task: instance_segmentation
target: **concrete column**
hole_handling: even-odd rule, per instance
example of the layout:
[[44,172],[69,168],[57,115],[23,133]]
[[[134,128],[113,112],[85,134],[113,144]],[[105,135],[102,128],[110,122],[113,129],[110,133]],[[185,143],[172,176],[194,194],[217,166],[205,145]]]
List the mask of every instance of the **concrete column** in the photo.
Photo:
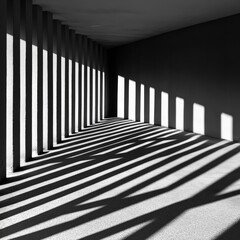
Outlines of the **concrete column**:
[[65,100],[66,96],[65,95],[65,75],[66,77],[65,70],[66,65],[65,52],[65,41],[66,39],[65,34],[66,30],[66,26],[61,26],[61,141],[65,136]]
[[[53,146],[54,146],[58,143],[57,136],[58,120],[57,116],[57,112],[58,108],[57,109],[58,101],[57,85],[58,81],[58,61],[57,48],[58,44],[57,33],[57,20],[53,20]],[[60,39],[61,41],[61,38]]]
[[23,14],[24,17],[25,15],[26,39],[26,139],[25,146],[26,150],[25,151],[26,161],[27,161],[31,160],[32,156],[32,0],[26,0],[25,3]]
[[72,104],[71,115],[71,122],[72,120],[70,132],[73,133],[75,132],[75,71],[76,53],[76,49],[75,42],[76,42],[75,38],[76,36],[74,31],[72,29],[70,32],[71,39],[70,43],[71,47],[71,51],[72,67],[72,83],[71,87],[72,87],[71,91],[72,93],[71,100]]
[[93,123],[92,110],[93,105],[92,107],[93,99],[93,42],[89,39],[88,38],[89,44],[88,42],[89,50],[89,55],[88,53],[89,61],[90,72],[89,81],[90,79],[89,84],[89,89],[90,87],[89,92],[90,93],[89,100],[90,98],[89,105],[89,111],[90,125],[94,124]]
[[72,58],[72,30],[69,30],[69,36],[68,53],[68,122],[69,136],[72,132],[72,81],[73,83],[72,74],[73,63]]
[[1,54],[0,63],[0,77],[1,81],[0,96],[0,113],[1,111],[0,120],[0,133],[1,131],[0,138],[0,182],[2,182],[6,177],[6,35],[7,5],[7,0],[1,0],[0,3],[0,50]]
[[98,113],[97,112],[98,115],[98,121],[102,120],[101,119],[101,47],[102,46],[98,45],[98,61],[97,59],[98,66],[97,64],[98,68],[97,66],[98,74],[98,95],[97,93],[98,101],[97,99],[98,103],[97,111]]
[[100,120],[102,120],[103,104],[103,94],[102,96],[103,88],[103,49],[104,48],[100,47],[100,58],[99,63],[101,75],[100,73]]
[[10,0],[7,4],[7,35],[7,57],[8,61],[7,68],[7,123],[7,136],[6,140],[7,142],[7,168],[12,171],[17,170],[20,166],[20,19],[20,1]]
[[106,95],[106,117],[117,117],[117,110],[118,100],[117,102],[118,94],[118,73],[116,70],[116,62],[115,55],[111,50],[107,52],[108,57],[108,61],[107,66],[108,66],[107,75],[107,81],[106,88],[107,86]]
[[53,20],[52,13],[46,12],[45,13],[46,20],[47,26],[47,41],[48,61],[48,149],[52,149],[53,147]]
[[37,150],[38,154],[42,154],[43,152],[43,24],[42,11],[41,7],[37,6],[33,6],[33,44],[37,46],[38,50],[37,57],[37,70],[38,68],[37,75],[37,145]]
[[99,59],[98,45],[99,44],[95,43],[94,50],[95,67],[95,120],[97,124],[98,120],[98,86],[99,88],[98,83],[98,70],[99,66],[98,64],[99,60],[98,57]]
[[20,1],[18,0],[14,0],[13,3],[13,82],[14,80],[13,87],[13,171],[17,170],[20,166],[20,11],[21,13],[20,6]]
[[88,73],[87,75],[88,60],[88,56],[87,58],[88,52],[88,41],[86,37],[84,37],[84,42],[83,46],[84,50],[84,80],[83,78],[84,84],[84,106],[83,104],[84,108],[84,121],[83,126],[86,127],[87,125],[87,118],[88,120],[87,113],[87,81]]
[[74,80],[75,85],[74,92],[75,96],[74,105],[74,111],[75,115],[74,122],[74,132],[78,132],[79,130],[79,99],[80,95],[79,90],[79,86],[80,80],[79,82],[80,77],[79,72],[80,69],[79,64],[79,35],[75,34],[74,42],[75,46],[75,52],[74,50],[75,58],[75,82]]
[[62,35],[61,30],[62,30],[60,21],[55,20],[54,23],[54,35],[56,39],[56,43],[55,41],[56,46],[57,62],[57,124],[57,128],[56,132],[57,136],[57,143],[60,143],[61,141],[61,56],[62,52],[61,45],[61,37],[62,39],[61,33]]
[[95,124],[96,120],[95,112],[96,110],[95,104],[96,90],[96,64],[95,47],[95,43],[96,42],[92,41],[92,92],[91,90],[92,94],[92,112],[91,110],[92,114],[92,124]]
[[82,79],[82,67],[83,51],[83,47],[82,43],[83,37],[79,35],[77,37],[76,51],[78,56],[79,70],[79,78],[77,79],[78,83],[78,93],[79,97],[78,100],[78,115],[79,113],[78,120],[78,131],[81,131],[82,121]]
[[37,7],[37,14],[36,12],[37,18],[37,29],[38,35],[37,33],[38,39],[38,86],[38,154],[44,153],[43,152],[43,18],[42,9],[41,7]]
[[66,25],[65,30],[65,137],[68,137],[69,135],[69,29]]
[[46,151],[48,148],[48,134],[49,136],[48,127],[48,32],[47,23],[48,25],[47,18],[47,13],[45,12],[43,12],[43,149]]
[[103,48],[103,74],[104,72],[103,77],[103,106],[102,119],[104,119],[106,115],[106,111],[107,109],[106,104],[106,100],[108,96],[107,97],[108,92],[107,87],[108,89],[108,78],[107,61],[107,53],[105,48]]

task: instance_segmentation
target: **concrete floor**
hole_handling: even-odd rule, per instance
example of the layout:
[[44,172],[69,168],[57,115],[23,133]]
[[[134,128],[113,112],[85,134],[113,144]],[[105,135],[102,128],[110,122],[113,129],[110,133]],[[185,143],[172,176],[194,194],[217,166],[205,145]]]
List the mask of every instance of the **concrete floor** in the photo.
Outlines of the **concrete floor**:
[[77,134],[70,137],[47,154],[40,156],[25,164],[20,171],[11,175],[7,183],[0,186],[1,239],[68,239],[107,239],[111,240],[118,239],[173,239],[179,240],[194,239],[205,240],[240,239],[240,144],[212,139],[198,135],[126,120],[108,119]]

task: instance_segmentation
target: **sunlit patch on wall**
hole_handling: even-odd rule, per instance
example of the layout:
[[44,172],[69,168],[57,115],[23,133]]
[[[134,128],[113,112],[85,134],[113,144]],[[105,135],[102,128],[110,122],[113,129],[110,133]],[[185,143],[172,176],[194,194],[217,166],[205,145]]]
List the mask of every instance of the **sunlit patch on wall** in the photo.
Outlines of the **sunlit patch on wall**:
[[149,89],[149,122],[150,124],[154,124],[155,110],[155,89],[151,87]]
[[38,79],[37,73],[38,75],[38,47],[34,45],[32,45],[32,155],[33,157],[38,155],[38,146],[37,135],[38,137],[37,130],[38,125],[37,122],[37,115],[38,117],[37,108],[37,104],[38,106],[37,99],[37,93],[38,89],[37,87],[38,81],[37,77]]
[[130,119],[134,121],[136,120],[136,82],[132,80],[129,80],[129,111],[128,116],[129,114],[129,119]]
[[25,122],[26,116],[26,41],[21,39],[20,42],[20,158],[21,166],[25,161],[26,156],[25,154],[26,142],[25,138],[26,134],[26,120]]
[[53,53],[53,146],[57,145],[57,54],[55,53]]
[[161,94],[161,125],[167,127],[169,126],[169,98],[168,93],[162,91]]
[[100,97],[101,83],[100,79],[101,77],[101,72],[102,71],[98,70],[98,90],[97,88],[98,95],[98,99],[97,104],[98,102],[97,111],[97,120],[99,123],[100,119],[100,104],[101,106],[100,100],[101,98]]
[[48,52],[45,50],[43,50],[43,149],[46,150],[48,149]]
[[13,168],[13,36],[9,34],[7,34],[6,39],[6,46],[7,66],[6,73],[7,77],[6,82],[6,97],[7,95],[6,104],[6,128],[7,126],[6,133],[6,150],[7,168],[7,172],[12,172]]
[[69,117],[68,115],[69,122],[68,127],[69,125],[69,130],[68,130],[69,132],[67,133],[71,134],[72,132],[72,83],[74,80],[72,78],[72,67],[73,63],[71,59],[70,58],[68,63],[69,67],[69,77],[68,82],[69,80],[69,87],[68,92],[69,97],[68,101],[69,105]]
[[106,118],[105,117],[105,72],[101,73],[103,74],[102,89],[102,119]]
[[96,109],[95,102],[96,104],[96,71],[97,70],[93,69],[92,89],[92,118],[93,124],[96,123],[95,115]]
[[84,99],[84,71],[85,67],[82,63],[81,69],[82,67],[81,82],[81,129],[84,129],[84,104],[85,106]]
[[205,107],[199,104],[195,103],[193,105],[193,132],[196,133],[204,135],[205,133]]
[[125,88],[125,79],[123,77],[119,76],[118,76],[118,82],[117,103],[117,117],[124,118],[124,102],[125,104],[124,100],[125,96],[124,90]]
[[233,141],[233,117],[230,115],[225,113],[221,113],[221,138],[224,139],[231,141]]
[[144,122],[144,116],[145,118],[144,111],[144,94],[145,88],[143,84],[141,84],[140,91],[140,122]]
[[65,58],[63,57],[61,57],[61,138],[64,139],[65,137]]
[[176,97],[176,129],[182,130],[183,132],[184,128],[184,99],[179,97]]
[[79,63],[77,62],[75,62],[75,132],[78,132],[79,126],[79,84],[82,84],[79,81]]
[[87,126],[91,125],[90,124],[90,70],[91,70],[89,66],[87,66]]

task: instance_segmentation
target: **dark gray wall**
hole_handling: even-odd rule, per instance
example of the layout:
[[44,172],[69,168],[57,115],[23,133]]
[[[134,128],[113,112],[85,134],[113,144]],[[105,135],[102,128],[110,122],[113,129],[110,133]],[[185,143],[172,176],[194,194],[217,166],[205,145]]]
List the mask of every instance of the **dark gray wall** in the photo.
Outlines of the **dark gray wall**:
[[[123,76],[126,80],[130,79],[137,82],[137,86],[142,83],[147,87],[154,87],[156,91],[156,95],[157,107],[159,104],[161,91],[166,91],[169,95],[170,106],[169,119],[170,127],[175,127],[175,99],[177,96],[185,99],[185,130],[192,131],[193,102],[205,106],[205,133],[207,135],[220,138],[220,117],[222,112],[226,113],[233,116],[233,139],[239,141],[240,135],[240,35],[239,27],[240,25],[240,14],[229,17],[190,27],[124,46],[109,50],[109,66],[111,70],[109,76],[111,80],[109,88],[109,107],[108,116],[116,116],[117,112],[117,75]],[[160,108],[155,108],[155,123],[161,124]]]
[[2,0],[1,2],[0,0],[0,50],[1,54],[0,63],[0,79],[1,83],[0,94],[0,112],[2,113],[0,116],[0,133],[1,131],[0,140],[0,182],[4,179],[6,178],[6,113],[6,100],[6,36],[7,30],[7,2],[6,0]]

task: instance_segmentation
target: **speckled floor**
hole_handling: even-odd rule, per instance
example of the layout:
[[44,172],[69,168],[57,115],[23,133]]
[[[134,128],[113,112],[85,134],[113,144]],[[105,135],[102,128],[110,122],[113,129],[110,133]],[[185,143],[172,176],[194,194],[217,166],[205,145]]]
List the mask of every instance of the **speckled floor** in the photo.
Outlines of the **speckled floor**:
[[126,120],[114,119],[108,119],[79,133],[68,138],[53,150],[26,163],[20,171],[11,175],[6,184],[0,186],[1,194],[0,213],[1,239],[68,239],[107,239],[111,240],[118,239],[147,239],[206,240],[210,239],[223,240],[240,239],[240,144],[212,139],[198,135]]

